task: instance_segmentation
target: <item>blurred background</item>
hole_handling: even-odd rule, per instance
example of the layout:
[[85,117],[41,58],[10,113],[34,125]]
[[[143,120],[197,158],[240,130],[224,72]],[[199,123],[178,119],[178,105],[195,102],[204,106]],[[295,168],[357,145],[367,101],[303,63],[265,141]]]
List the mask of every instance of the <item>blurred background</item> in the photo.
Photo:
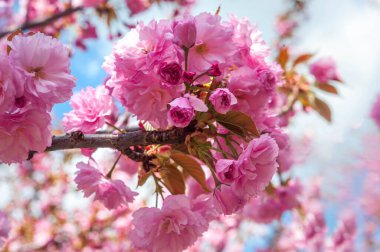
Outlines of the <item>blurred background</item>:
[[[335,61],[344,83],[338,86],[339,96],[324,94],[320,96],[329,104],[333,114],[332,123],[325,122],[316,112],[301,113],[294,118],[288,128],[292,140],[296,146],[295,151],[304,157],[291,172],[308,182],[320,176],[324,182],[322,187],[327,211],[325,212],[330,233],[336,225],[339,212],[350,207],[357,212],[360,220],[360,211],[354,197],[361,194],[362,180],[354,180],[360,172],[352,172],[352,168],[357,166],[358,156],[368,148],[364,139],[379,130],[369,117],[370,109],[380,91],[380,2],[375,0],[311,0],[307,7],[304,17],[290,44],[295,52],[300,53],[306,52],[313,53],[318,57],[332,57]],[[277,34],[275,24],[278,16],[287,4],[285,0],[197,0],[191,10],[194,15],[205,11],[214,13],[220,5],[220,15],[225,18],[232,14],[241,17],[247,17],[252,22],[257,24],[268,44],[274,45]],[[77,86],[73,92],[77,92],[87,86],[99,86],[107,77],[102,67],[104,57],[112,53],[113,42],[109,40],[106,24],[94,20],[98,25],[98,40],[86,40],[87,50],[83,51],[75,47],[71,64],[72,73],[77,79]],[[173,6],[167,3],[153,6],[148,10],[129,19],[131,24],[138,21],[149,22],[153,16],[155,19],[170,18],[173,12]],[[55,119],[54,123],[57,128],[63,115],[71,110],[69,102],[55,106],[53,112]],[[0,187],[0,208],[8,204],[11,200],[9,188],[3,183]],[[259,247],[262,240],[251,238],[246,247],[246,251],[253,251]],[[71,32],[64,32],[62,40],[67,43],[72,43],[75,35]],[[256,233],[260,233],[260,227],[256,225]],[[129,15],[125,9],[125,16]]]

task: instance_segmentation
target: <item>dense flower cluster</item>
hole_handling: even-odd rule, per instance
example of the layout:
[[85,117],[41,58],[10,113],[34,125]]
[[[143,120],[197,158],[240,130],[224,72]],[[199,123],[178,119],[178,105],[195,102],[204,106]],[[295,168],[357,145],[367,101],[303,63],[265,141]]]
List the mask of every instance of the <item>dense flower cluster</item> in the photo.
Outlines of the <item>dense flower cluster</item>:
[[[151,22],[146,25],[141,23],[115,45],[114,53],[106,58],[104,68],[110,75],[106,85],[127,110],[137,116],[140,121],[147,122],[155,128],[162,130],[174,127],[183,128],[199,123],[195,126],[218,132],[216,139],[198,132],[186,142],[191,153],[207,166],[214,170],[215,176],[207,177],[207,184],[215,189],[212,194],[199,190],[200,185],[190,186],[189,197],[181,196],[180,202],[187,202],[186,206],[181,204],[182,214],[179,220],[176,214],[168,220],[166,208],[174,198],[165,198],[162,209],[146,208],[135,213],[133,237],[132,241],[137,248],[158,252],[162,246],[170,246],[172,251],[179,251],[194,243],[197,237],[207,229],[200,222],[202,218],[195,218],[190,215],[185,218],[183,214],[191,209],[190,205],[197,204],[197,211],[208,212],[204,220],[206,224],[221,214],[232,214],[241,209],[253,197],[257,197],[269,183],[278,167],[277,159],[281,150],[287,148],[287,137],[279,137],[283,134],[277,125],[277,120],[272,115],[270,103],[276,96],[276,87],[282,84],[281,69],[277,64],[267,61],[269,51],[257,27],[251,24],[245,19],[240,20],[235,17],[223,22],[219,16],[206,13],[194,16],[188,16],[172,21],[164,20]],[[209,161],[199,151],[209,151],[211,145],[213,161]],[[167,166],[164,159],[170,157],[170,150],[161,160],[158,168]],[[258,131],[267,133],[252,139],[252,134],[256,134],[252,127],[258,127]],[[206,149],[201,150],[198,144],[204,144]],[[152,231],[151,222],[157,223]],[[151,237],[144,241],[141,237]],[[280,144],[275,143],[277,139],[281,140]]]
[[58,40],[40,33],[25,35],[22,34],[14,36],[9,42],[1,42],[0,49],[0,135],[2,142],[0,149],[0,161],[8,163],[24,161],[28,156],[29,151],[35,151],[42,152],[51,142],[51,119],[50,112],[54,104],[63,102],[70,98],[72,94],[72,90],[75,85],[75,78],[70,74],[69,65],[69,52]]

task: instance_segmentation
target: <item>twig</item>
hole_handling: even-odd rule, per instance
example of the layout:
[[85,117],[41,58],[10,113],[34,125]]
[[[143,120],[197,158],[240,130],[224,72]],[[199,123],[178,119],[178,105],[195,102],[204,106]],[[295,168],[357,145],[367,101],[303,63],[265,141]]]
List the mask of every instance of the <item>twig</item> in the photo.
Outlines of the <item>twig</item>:
[[84,9],[83,6],[77,6],[79,7],[75,7],[69,8],[61,12],[44,19],[35,21],[27,21],[21,25],[17,27],[14,27],[4,31],[0,31],[0,39],[8,34],[12,33],[18,30],[26,30],[38,27],[42,27],[46,26],[55,21],[61,18],[69,16],[75,13]]

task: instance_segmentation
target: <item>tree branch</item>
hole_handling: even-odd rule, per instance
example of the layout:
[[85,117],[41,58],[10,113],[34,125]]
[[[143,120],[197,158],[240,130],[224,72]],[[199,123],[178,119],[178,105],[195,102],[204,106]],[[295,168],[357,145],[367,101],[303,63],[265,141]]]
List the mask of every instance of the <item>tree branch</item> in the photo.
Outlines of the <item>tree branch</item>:
[[[75,132],[61,136],[53,136],[52,145],[46,148],[45,152],[70,149],[85,148],[110,148],[118,150],[123,153],[132,146],[146,146],[154,144],[172,144],[183,143],[187,135],[195,131],[194,123],[192,123],[185,128],[176,128],[171,130],[161,131],[145,131],[139,130],[118,134],[105,133],[95,134],[84,134],[81,132]],[[28,159],[32,159],[36,151],[30,151]]]
[[61,18],[69,16],[76,12],[80,11],[84,9],[81,5],[77,7],[72,7],[65,10],[59,13],[53,15],[47,18],[40,20],[28,22],[28,21],[21,25],[17,27],[11,28],[7,30],[3,31],[0,31],[0,39],[8,34],[12,33],[18,30],[26,30],[38,27],[41,27],[46,26],[51,23]]

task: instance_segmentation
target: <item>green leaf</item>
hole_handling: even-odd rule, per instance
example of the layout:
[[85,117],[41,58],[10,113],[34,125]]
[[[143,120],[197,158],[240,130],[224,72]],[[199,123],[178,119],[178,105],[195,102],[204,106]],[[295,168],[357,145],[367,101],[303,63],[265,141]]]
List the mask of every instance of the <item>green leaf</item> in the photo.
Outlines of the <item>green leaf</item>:
[[208,188],[208,187],[206,183],[206,177],[204,172],[201,166],[195,159],[188,155],[184,154],[180,152],[174,151],[171,156],[171,159],[177,164],[182,167],[184,171],[185,171],[192,177],[201,185],[202,189],[208,192],[212,191]]
[[249,135],[253,135],[253,136],[257,137],[261,136],[257,129],[255,124],[251,118],[251,117],[241,112],[237,111],[229,111],[226,115],[218,114],[216,118],[217,122],[232,132],[242,137],[245,137]]
[[184,194],[185,192],[185,184],[184,179],[181,172],[173,165],[169,164],[166,164],[165,167],[161,167],[159,172],[164,183],[164,184],[170,192],[172,194]]
[[315,96],[313,107],[321,116],[329,122],[333,121],[332,120],[331,110],[330,109],[328,105],[323,101],[316,97]]
[[326,92],[334,94],[338,94],[338,92],[336,88],[335,87],[328,83],[316,83],[316,87]]

